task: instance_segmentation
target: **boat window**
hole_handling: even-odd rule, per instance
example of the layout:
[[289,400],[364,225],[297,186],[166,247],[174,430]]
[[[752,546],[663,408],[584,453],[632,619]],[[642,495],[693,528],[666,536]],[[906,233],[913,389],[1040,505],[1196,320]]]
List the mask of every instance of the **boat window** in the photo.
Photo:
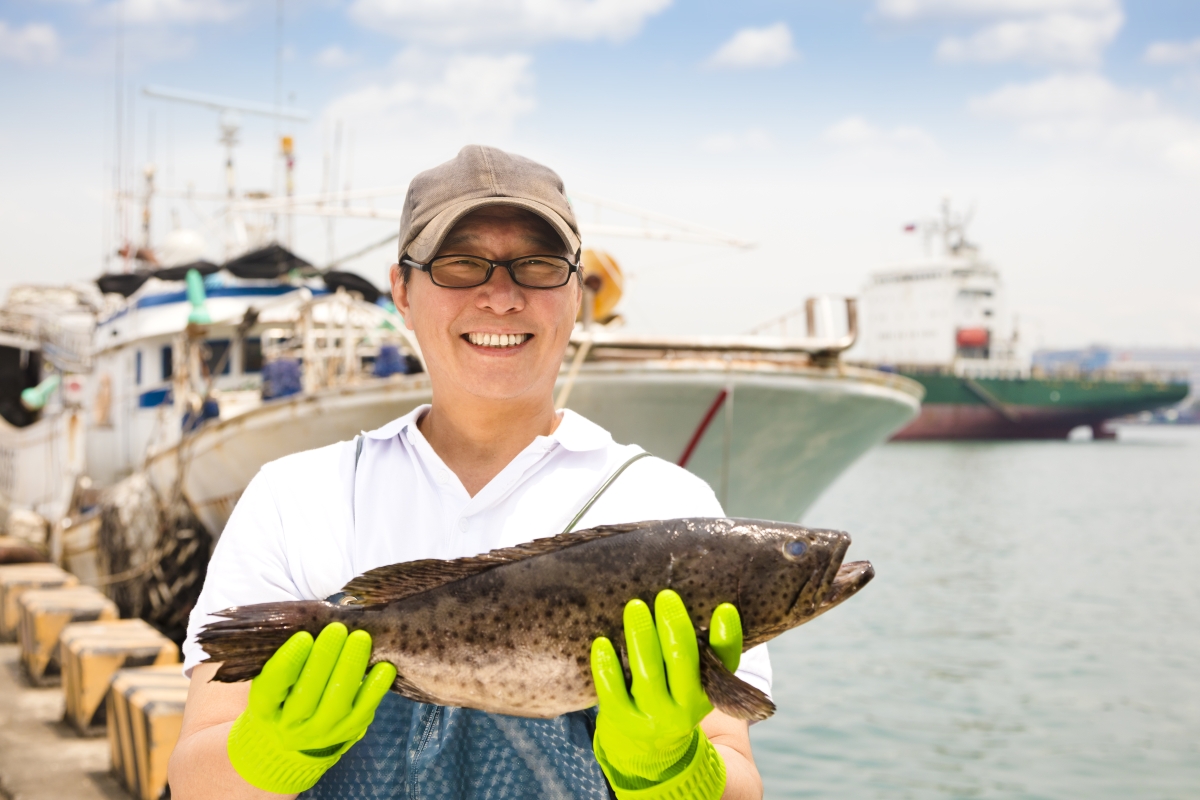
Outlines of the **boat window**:
[[205,341],[205,356],[204,361],[209,375],[215,374],[226,375],[230,373],[230,339],[215,339]]
[[142,374],[143,356],[142,351],[139,349],[135,351],[135,385],[141,386],[142,382]]
[[990,298],[993,294],[992,290],[988,289],[960,289],[957,295],[961,298],[970,298],[974,299],[983,298]]
[[261,338],[257,337],[247,338],[242,341],[242,369],[243,373],[256,373],[262,371],[263,363],[263,354]]
[[166,345],[161,348],[161,380],[165,382],[171,380],[173,376],[173,347],[170,345]]

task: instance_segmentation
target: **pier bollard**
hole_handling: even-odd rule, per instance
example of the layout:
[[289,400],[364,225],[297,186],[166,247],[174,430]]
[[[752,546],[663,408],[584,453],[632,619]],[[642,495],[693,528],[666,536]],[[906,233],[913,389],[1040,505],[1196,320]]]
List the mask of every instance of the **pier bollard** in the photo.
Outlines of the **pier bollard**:
[[111,622],[73,623],[64,628],[60,641],[66,721],[82,735],[103,735],[106,731],[106,697],[116,672],[124,668],[178,663],[178,649],[175,644],[142,620],[120,620]]
[[[165,766],[178,735],[171,714],[166,713],[181,696],[185,701],[189,682],[177,664],[119,670],[115,675],[107,699],[107,723],[112,769],[117,778],[132,794],[157,800],[161,796],[165,783]],[[145,718],[139,724],[143,733],[141,740],[159,744],[152,751],[142,755],[139,768],[139,751],[135,743],[131,704],[132,697],[148,690],[169,691],[165,701],[157,697],[148,728]],[[179,725],[183,719],[179,708]]]
[[39,589],[24,591],[17,600],[20,611],[18,630],[22,664],[31,683],[41,686],[57,683],[61,678],[61,659],[59,649],[59,636],[69,623],[114,620],[120,618],[116,604],[96,589],[84,585],[52,589]]
[[0,641],[12,641],[16,639],[19,616],[19,608],[17,600],[23,592],[32,589],[53,588],[74,586],[78,584],[78,579],[53,564],[41,563],[0,565]]

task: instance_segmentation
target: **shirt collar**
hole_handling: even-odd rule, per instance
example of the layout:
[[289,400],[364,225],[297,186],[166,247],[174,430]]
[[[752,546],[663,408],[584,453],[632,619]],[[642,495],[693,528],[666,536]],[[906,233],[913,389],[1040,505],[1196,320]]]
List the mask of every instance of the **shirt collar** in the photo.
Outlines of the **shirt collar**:
[[[612,438],[609,432],[582,416],[566,408],[563,412],[563,418],[554,432],[548,436],[537,438],[544,441],[548,451],[555,443],[570,451],[583,452],[603,449],[612,443]],[[379,440],[389,439],[402,433],[411,425],[414,425],[431,406],[427,404],[422,404],[404,415],[375,430],[362,434],[367,438]]]
[[379,428],[362,434],[366,438],[378,440],[386,440],[396,436],[405,430],[410,424],[414,425],[431,406],[427,404],[422,404],[400,417],[387,423]]

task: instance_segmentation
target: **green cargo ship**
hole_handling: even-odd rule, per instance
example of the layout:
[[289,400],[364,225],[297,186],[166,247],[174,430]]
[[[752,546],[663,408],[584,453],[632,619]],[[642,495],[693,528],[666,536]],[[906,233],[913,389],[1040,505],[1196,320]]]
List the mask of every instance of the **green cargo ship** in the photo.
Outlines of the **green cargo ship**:
[[1064,438],[1076,427],[1089,426],[1096,438],[1109,438],[1113,434],[1104,427],[1105,421],[1179,403],[1188,395],[1189,385],[1185,381],[1106,377],[1101,378],[1031,377],[971,377],[956,375],[947,370],[909,368],[896,371],[920,383],[927,390],[920,415],[893,438],[902,440],[925,439],[1041,439]]
[[902,439],[1032,439],[1065,438],[1075,427],[1089,426],[1096,437],[1112,436],[1103,426],[1107,420],[1174,405],[1186,397],[1190,386],[1184,378],[1159,374],[1100,371],[1045,372],[1032,367],[1031,355],[1006,304],[1000,275],[964,236],[969,216],[954,216],[947,200],[939,218],[908,228],[924,230],[927,244],[940,237],[943,253],[940,257],[928,257],[873,274],[862,292],[862,324],[859,359],[873,366],[896,372],[920,383],[926,389],[921,414],[893,438]]

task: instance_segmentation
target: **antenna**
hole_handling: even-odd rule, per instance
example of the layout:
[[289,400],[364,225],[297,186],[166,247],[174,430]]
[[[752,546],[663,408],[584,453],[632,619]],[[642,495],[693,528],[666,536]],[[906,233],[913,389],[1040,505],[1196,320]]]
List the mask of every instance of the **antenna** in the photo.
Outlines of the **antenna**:
[[307,122],[309,118],[308,112],[292,109],[277,108],[270,104],[224,98],[205,94],[156,86],[145,86],[142,94],[152,97],[203,106],[219,111],[232,111],[275,118],[289,119],[294,121]]
[[[234,167],[234,149],[237,144],[240,131],[240,114],[250,114],[276,119],[285,119],[302,122],[309,121],[308,112],[292,109],[284,109],[268,104],[224,98],[182,90],[156,86],[145,86],[142,93],[149,97],[205,107],[219,112],[220,142],[226,147],[226,197],[230,205],[234,204],[236,193],[236,179]],[[231,255],[234,221],[230,217],[226,239],[226,256]]]

